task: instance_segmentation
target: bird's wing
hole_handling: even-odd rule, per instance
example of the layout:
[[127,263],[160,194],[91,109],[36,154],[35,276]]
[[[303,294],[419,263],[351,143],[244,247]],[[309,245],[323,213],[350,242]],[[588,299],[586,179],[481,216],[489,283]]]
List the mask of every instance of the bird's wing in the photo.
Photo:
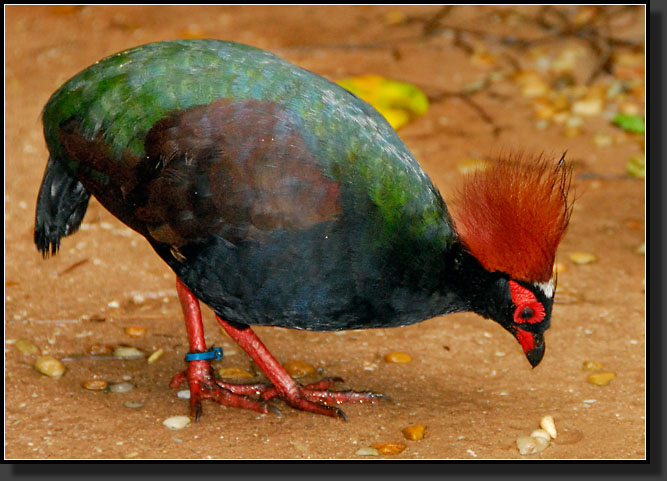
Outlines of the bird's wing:
[[248,239],[260,240],[273,229],[300,230],[325,220],[334,220],[340,212],[338,183],[323,173],[323,162],[306,146],[298,119],[278,104],[266,101],[221,99],[212,103],[176,112],[156,123],[147,136],[145,142],[146,157],[139,169],[140,178],[135,189],[145,194],[144,204],[136,210],[135,216],[145,224],[153,240],[177,247],[192,242],[202,241],[212,234],[216,234],[233,243]]

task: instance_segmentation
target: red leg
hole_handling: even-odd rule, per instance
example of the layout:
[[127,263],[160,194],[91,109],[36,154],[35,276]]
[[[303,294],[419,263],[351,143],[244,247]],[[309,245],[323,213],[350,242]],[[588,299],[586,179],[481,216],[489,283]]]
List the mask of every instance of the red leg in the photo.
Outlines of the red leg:
[[[201,414],[201,400],[205,398],[211,398],[223,405],[233,407],[243,408],[265,413],[275,409],[265,404],[250,399],[242,395],[237,394],[219,385],[215,379],[209,360],[189,361],[186,370],[175,375],[170,382],[170,388],[178,387],[183,381],[187,380],[190,388],[190,400],[191,416],[198,420]],[[189,342],[190,352],[203,352],[207,350],[205,341],[199,301],[183,283],[177,277],[177,290],[184,314]]]
[[343,411],[335,407],[328,406],[324,403],[331,402],[337,404],[348,402],[373,402],[385,396],[369,392],[341,391],[330,391],[326,390],[332,383],[341,379],[330,379],[308,386],[300,386],[285,370],[282,366],[272,355],[251,328],[237,329],[216,315],[218,321],[225,330],[246,352],[262,370],[274,385],[259,393],[263,399],[267,400],[278,396],[293,407],[302,410],[338,418],[347,419]]

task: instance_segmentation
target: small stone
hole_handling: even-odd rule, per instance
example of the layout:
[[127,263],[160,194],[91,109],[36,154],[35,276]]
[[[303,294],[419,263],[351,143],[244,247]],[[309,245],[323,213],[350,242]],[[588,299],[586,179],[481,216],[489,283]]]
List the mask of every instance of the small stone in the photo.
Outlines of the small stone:
[[555,262],[553,268],[553,273],[556,274],[560,274],[566,271],[567,269],[567,265],[561,262]]
[[105,390],[108,386],[108,382],[104,380],[98,379],[93,379],[91,380],[85,381],[82,385],[82,387],[88,390],[98,391]]
[[550,435],[546,430],[542,429],[536,429],[529,435],[532,437],[536,438],[540,437],[545,439],[548,441],[552,440]]
[[192,422],[188,416],[173,416],[164,420],[162,424],[168,428],[174,430],[178,430],[187,426]]
[[136,348],[127,346],[121,346],[114,349],[113,354],[114,356],[122,358],[133,359],[144,357],[144,353],[140,350]]
[[608,384],[616,377],[615,373],[611,372],[604,372],[600,373],[593,374],[588,377],[587,382],[599,386],[604,386]]
[[159,348],[155,351],[148,357],[147,361],[150,365],[151,364],[155,362],[164,354],[164,350],[161,348]]
[[404,364],[410,363],[412,361],[412,357],[410,354],[402,352],[394,352],[387,354],[384,358],[384,360],[389,363]]
[[64,374],[65,370],[65,366],[57,359],[53,357],[49,356],[42,356],[35,361],[34,366],[37,371],[54,379],[59,379]]
[[376,449],[380,453],[384,455],[392,455],[401,453],[406,447],[406,445],[402,443],[396,442],[388,442],[375,444],[372,447]]
[[126,382],[122,382],[120,383],[116,383],[109,385],[109,390],[110,392],[119,393],[129,392],[131,390],[135,387],[132,383]]
[[588,371],[596,371],[602,369],[603,365],[603,363],[596,361],[584,361],[582,366],[583,370]]
[[598,98],[590,98],[576,101],[572,106],[572,112],[577,115],[588,116],[595,116],[600,114],[602,110],[603,104],[602,99]]
[[254,378],[255,376],[254,374],[248,371],[239,368],[233,367],[221,367],[217,372],[219,377],[224,378],[232,379],[237,378]]
[[586,252],[574,252],[569,255],[569,259],[574,263],[580,265],[588,264],[596,262],[598,259],[594,254]]
[[311,365],[303,361],[296,360],[298,361],[292,361],[285,363],[283,367],[292,377],[297,378],[312,374],[316,372],[316,369]]
[[19,337],[14,344],[14,347],[24,354],[28,354],[32,355],[36,354],[40,354],[40,349],[33,343],[29,340],[22,337]]
[[114,347],[108,344],[101,344],[97,343],[92,345],[88,348],[87,353],[94,356],[110,355],[113,353]]
[[125,333],[129,336],[135,338],[143,337],[146,333],[147,329],[145,327],[139,326],[129,326],[125,328]]
[[369,456],[378,456],[380,452],[376,449],[371,447],[363,447],[361,448],[355,452],[356,455]]
[[547,415],[542,418],[540,422],[540,426],[551,438],[556,439],[557,437],[557,431],[555,426],[555,422],[553,416]]
[[421,440],[424,435],[426,427],[425,425],[412,425],[405,427],[402,431],[404,437],[408,440],[414,441]]
[[549,441],[541,437],[522,436],[518,438],[516,442],[517,447],[519,451],[522,455],[539,453],[548,447]]

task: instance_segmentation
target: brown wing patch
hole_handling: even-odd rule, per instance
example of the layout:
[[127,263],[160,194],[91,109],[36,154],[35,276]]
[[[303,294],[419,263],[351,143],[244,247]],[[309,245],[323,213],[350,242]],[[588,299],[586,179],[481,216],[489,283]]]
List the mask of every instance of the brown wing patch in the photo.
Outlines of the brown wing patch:
[[272,229],[298,230],[307,228],[316,223],[333,219],[340,213],[338,184],[322,173],[322,164],[306,145],[299,122],[278,104],[252,100],[238,102],[222,99],[209,105],[200,106],[176,113],[158,122],[148,134],[146,140],[147,161],[144,169],[146,178],[154,177],[147,183],[148,201],[139,214],[148,222],[149,229],[156,239],[175,246],[216,233],[233,242],[249,238],[260,240]]

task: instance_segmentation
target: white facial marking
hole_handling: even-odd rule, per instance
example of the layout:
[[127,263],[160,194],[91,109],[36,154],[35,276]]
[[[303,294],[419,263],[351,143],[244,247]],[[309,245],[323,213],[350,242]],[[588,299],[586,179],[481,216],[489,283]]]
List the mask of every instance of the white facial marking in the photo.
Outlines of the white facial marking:
[[549,282],[542,283],[538,283],[536,284],[542,291],[548,299],[549,299],[553,298],[554,294],[554,283],[553,278],[548,281]]

